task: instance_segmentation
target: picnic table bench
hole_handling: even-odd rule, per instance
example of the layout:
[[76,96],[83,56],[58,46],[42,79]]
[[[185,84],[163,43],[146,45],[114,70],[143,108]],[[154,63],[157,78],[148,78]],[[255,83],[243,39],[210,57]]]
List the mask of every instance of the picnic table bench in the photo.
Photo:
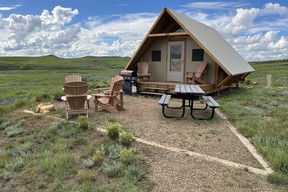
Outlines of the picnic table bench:
[[[167,115],[165,112],[165,108],[180,109],[183,107],[170,107],[169,104],[171,99],[171,95],[169,94],[163,94],[160,99],[158,103],[158,104],[162,106],[162,113],[164,117],[169,118],[175,118],[177,117]],[[183,114],[179,117],[183,117],[184,116],[184,112],[181,113]]]
[[169,105],[171,97],[171,95],[165,94],[164,93],[158,103],[159,104],[163,106],[165,106]]
[[[213,119],[214,115],[214,112],[216,108],[220,108],[220,106],[215,99],[211,96],[202,96],[203,99],[206,105],[205,108],[201,109],[197,108],[195,108],[192,110],[191,111],[191,116],[196,119],[203,120],[209,120]],[[207,109],[207,107],[211,108],[212,109],[211,116],[207,118],[203,118],[195,117],[193,114],[193,110],[203,110]]]

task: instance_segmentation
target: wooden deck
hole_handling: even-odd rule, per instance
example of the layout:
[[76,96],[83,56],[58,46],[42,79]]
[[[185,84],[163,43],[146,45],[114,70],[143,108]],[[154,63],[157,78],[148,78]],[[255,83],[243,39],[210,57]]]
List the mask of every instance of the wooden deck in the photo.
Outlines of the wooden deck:
[[[138,93],[141,94],[145,94],[158,95],[162,95],[163,93],[174,94],[175,85],[180,83],[166,82],[139,82],[137,83]],[[219,89],[215,89],[215,85],[213,84],[204,84],[199,86],[202,88],[207,94],[210,94],[219,91]]]

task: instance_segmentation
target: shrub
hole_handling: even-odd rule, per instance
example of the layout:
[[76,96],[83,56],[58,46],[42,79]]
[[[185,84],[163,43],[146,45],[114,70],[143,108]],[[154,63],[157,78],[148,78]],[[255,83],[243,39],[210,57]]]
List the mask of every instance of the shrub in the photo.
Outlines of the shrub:
[[12,177],[11,172],[4,171],[0,173],[0,180],[3,181],[7,181]]
[[98,150],[98,151],[95,152],[92,158],[93,161],[95,165],[101,165],[102,164],[104,160],[104,156],[103,152],[102,152]]
[[20,157],[16,158],[15,160],[11,161],[10,160],[7,164],[6,162],[5,168],[10,171],[17,171],[23,167],[24,165],[24,159]]
[[58,126],[59,130],[57,132],[58,135],[63,138],[68,138],[75,135],[80,132],[80,127],[77,125],[79,124],[67,122],[61,122]]
[[114,162],[114,163],[110,165],[105,163],[103,163],[102,168],[102,172],[106,174],[109,177],[115,177],[119,175],[121,168],[121,164],[119,163]]
[[111,139],[115,140],[119,137],[119,133],[122,128],[122,127],[123,126],[118,123],[112,123],[110,124],[109,124],[107,128],[108,134],[108,135]]
[[5,128],[6,135],[9,137],[14,137],[19,135],[23,133],[23,130],[19,128],[12,126]]
[[122,145],[126,146],[130,146],[130,145],[134,140],[133,135],[130,133],[126,132],[122,132],[119,137],[119,141]]
[[37,168],[35,167],[28,167],[24,169],[22,175],[23,179],[26,183],[30,183],[34,181],[35,181],[35,178],[36,180],[38,175]]
[[95,166],[95,164],[93,160],[89,159],[85,159],[83,162],[83,165],[87,168],[91,168]]
[[75,146],[87,145],[88,142],[86,138],[82,137],[78,137],[74,139],[73,138],[72,145]]
[[96,179],[96,173],[93,172],[83,171],[80,170],[78,173],[78,178],[79,182],[83,183],[84,182],[90,182]]
[[121,152],[123,148],[121,145],[115,144],[117,145],[110,146],[108,149],[108,155],[111,159],[115,159],[119,158]]
[[43,94],[39,94],[35,96],[36,102],[48,101],[51,100],[51,95],[46,93],[41,93]]
[[16,148],[19,153],[24,152],[25,153],[31,151],[33,147],[33,143],[31,142],[27,142],[22,144],[21,144],[16,147]]
[[79,122],[79,128],[82,130],[87,130],[89,127],[88,122],[88,118],[85,116],[79,116],[77,119],[78,124]]
[[126,171],[125,172],[124,176],[127,180],[136,182],[141,180],[142,179],[144,175],[138,168],[133,165],[129,165]]
[[136,158],[136,150],[135,148],[132,148],[128,149],[123,149],[120,153],[120,159],[123,163],[127,164],[131,164],[131,163],[135,162]]
[[280,185],[288,185],[288,176],[284,174],[275,172],[275,173],[268,175],[267,179],[268,181],[269,182],[273,184]]

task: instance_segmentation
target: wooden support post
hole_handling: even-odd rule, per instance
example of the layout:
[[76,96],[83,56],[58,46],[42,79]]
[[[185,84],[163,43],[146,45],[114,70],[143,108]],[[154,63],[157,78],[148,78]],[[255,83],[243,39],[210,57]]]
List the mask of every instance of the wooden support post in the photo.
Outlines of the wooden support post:
[[272,79],[272,75],[270,74],[269,73],[266,77],[267,83],[267,87],[271,87]]

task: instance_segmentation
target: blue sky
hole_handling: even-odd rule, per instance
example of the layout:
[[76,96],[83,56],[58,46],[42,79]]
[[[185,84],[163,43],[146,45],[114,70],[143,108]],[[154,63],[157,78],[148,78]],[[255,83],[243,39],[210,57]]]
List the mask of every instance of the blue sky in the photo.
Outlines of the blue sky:
[[142,1],[134,0],[15,0],[0,0],[0,56],[35,56],[53,54],[57,56],[67,58],[88,56],[132,56],[135,51],[155,21],[162,10],[166,7],[179,12],[214,28],[248,61],[282,59],[288,58],[288,0],[275,1],[263,0],[252,1],[248,0],[230,1],[210,1],[204,0],[200,1],[174,0],[148,0]]

